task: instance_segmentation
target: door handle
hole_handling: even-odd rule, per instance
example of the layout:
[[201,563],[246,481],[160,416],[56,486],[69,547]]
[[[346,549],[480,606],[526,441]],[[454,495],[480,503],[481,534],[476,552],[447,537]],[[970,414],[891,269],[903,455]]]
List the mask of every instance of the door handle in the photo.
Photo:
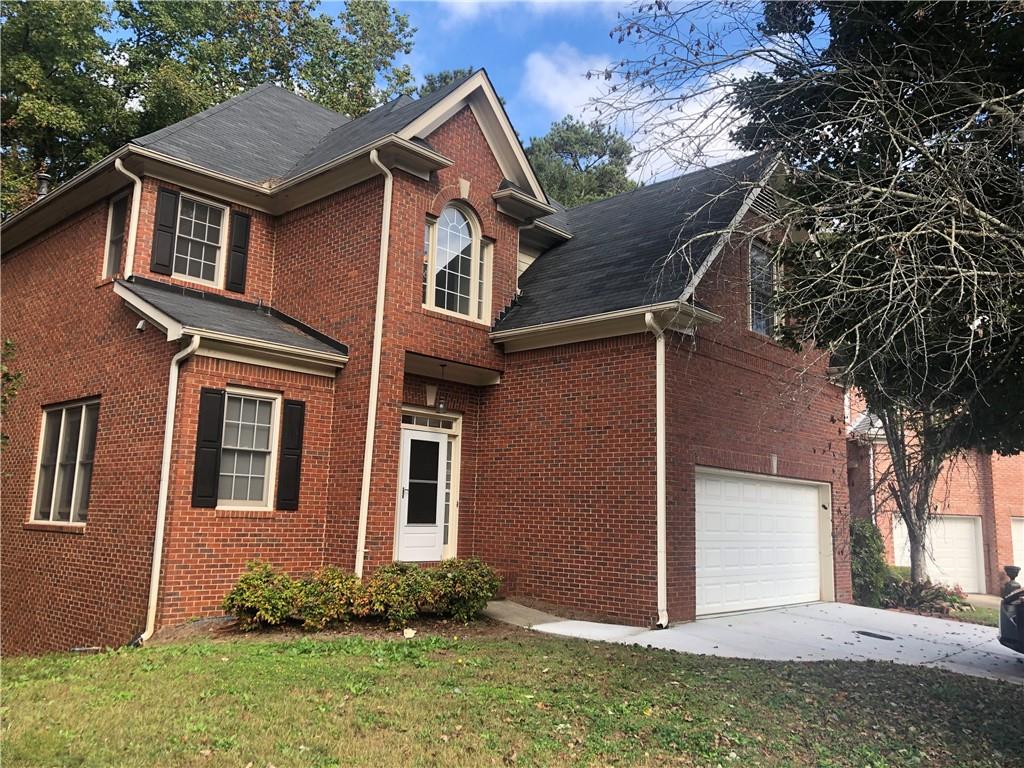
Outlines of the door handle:
[[401,498],[405,498],[408,488],[406,487],[402,487],[401,492]]

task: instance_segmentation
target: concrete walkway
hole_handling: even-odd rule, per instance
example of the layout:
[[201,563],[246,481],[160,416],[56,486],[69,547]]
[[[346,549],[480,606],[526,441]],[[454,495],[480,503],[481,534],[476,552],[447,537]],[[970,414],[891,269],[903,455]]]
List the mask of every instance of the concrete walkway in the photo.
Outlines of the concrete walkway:
[[837,603],[820,603],[711,617],[658,630],[594,622],[566,620],[507,601],[491,602],[486,612],[490,617],[548,634],[736,658],[795,661],[846,660],[874,660],[942,668],[966,674],[1004,680],[1024,685],[1024,656],[999,645],[995,628],[917,615]]

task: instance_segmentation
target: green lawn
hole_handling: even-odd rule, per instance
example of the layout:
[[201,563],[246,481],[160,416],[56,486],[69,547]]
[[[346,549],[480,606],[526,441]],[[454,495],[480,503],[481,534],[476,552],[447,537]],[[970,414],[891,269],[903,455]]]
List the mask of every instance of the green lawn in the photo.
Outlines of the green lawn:
[[2,752],[3,766],[277,766],[673,765],[688,766],[1019,766],[1024,733],[1021,687],[938,671],[873,663],[770,663],[727,660],[537,636],[514,630],[497,630],[469,638],[368,639],[360,636],[321,639],[202,641],[93,655],[3,661]]
[[974,606],[970,610],[954,611],[951,613],[951,617],[961,621],[971,623],[994,627],[999,627],[999,608],[984,606]]

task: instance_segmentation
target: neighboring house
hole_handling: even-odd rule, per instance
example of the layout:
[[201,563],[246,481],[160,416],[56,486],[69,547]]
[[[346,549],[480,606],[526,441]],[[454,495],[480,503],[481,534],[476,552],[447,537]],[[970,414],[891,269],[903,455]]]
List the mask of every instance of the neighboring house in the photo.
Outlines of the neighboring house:
[[[751,157],[568,211],[546,199],[485,73],[479,72],[417,101],[403,97],[353,121],[268,84],[131,143],[3,223],[3,334],[15,341],[24,384],[5,421],[2,533],[2,646],[12,652],[127,643],[158,628],[213,614],[247,562],[259,558],[295,574],[334,563],[363,575],[392,560],[435,562],[451,556],[478,556],[499,569],[507,596],[642,626],[685,621],[704,614],[851,596],[842,391],[827,380],[825,366],[774,344],[763,301],[773,285],[755,242],[698,236],[753,216],[765,201],[736,183],[761,177]],[[668,254],[693,235],[697,244],[663,266]]]
[[[928,528],[926,546],[928,554],[927,573],[933,581],[961,587],[969,593],[999,594],[1007,578],[1003,570],[1006,564],[1024,564],[1024,455],[1008,457],[975,451],[946,465],[938,481],[933,497],[936,513]],[[889,490],[890,461],[884,434],[877,419],[867,414],[861,399],[854,395],[847,399],[848,447],[848,481],[851,511],[854,516],[874,520],[882,535],[889,564],[910,567],[908,533]]]

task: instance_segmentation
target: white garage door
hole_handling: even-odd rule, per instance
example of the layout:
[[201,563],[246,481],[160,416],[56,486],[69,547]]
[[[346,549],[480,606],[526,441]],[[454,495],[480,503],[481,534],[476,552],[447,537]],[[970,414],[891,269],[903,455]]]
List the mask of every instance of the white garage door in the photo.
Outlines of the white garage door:
[[1013,545],[1012,554],[1014,560],[1013,564],[1024,568],[1024,517],[1011,517],[1012,539]]
[[752,475],[729,475],[698,471],[696,482],[696,611],[698,615],[760,608],[821,600],[821,560],[819,526],[819,494],[817,486],[789,482]]
[[[952,586],[958,585],[969,593],[985,593],[981,528],[981,518],[976,516],[963,516],[947,515],[936,517],[929,522],[926,544],[928,554],[927,567],[928,576],[932,581]],[[897,515],[894,519],[893,536],[895,561],[898,566],[910,567],[909,543],[902,519]]]

